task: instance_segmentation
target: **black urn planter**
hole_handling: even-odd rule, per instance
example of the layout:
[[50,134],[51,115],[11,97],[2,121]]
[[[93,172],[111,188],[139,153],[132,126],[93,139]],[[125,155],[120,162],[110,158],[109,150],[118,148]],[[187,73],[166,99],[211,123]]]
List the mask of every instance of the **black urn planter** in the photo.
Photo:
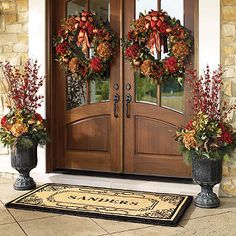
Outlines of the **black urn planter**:
[[37,166],[37,145],[35,142],[32,147],[28,148],[17,147],[17,146],[12,147],[11,152],[11,163],[12,167],[16,169],[19,173],[19,176],[14,184],[14,189],[19,190],[30,190],[36,188],[36,184],[32,177],[30,177],[30,171]]
[[213,191],[213,186],[221,182],[222,178],[222,159],[211,159],[204,157],[200,157],[200,158],[194,155],[192,157],[192,176],[195,182],[201,186],[201,192],[199,193],[198,194],[194,200],[194,202],[197,207],[204,208],[214,208],[219,207],[220,203],[220,201],[216,194]]

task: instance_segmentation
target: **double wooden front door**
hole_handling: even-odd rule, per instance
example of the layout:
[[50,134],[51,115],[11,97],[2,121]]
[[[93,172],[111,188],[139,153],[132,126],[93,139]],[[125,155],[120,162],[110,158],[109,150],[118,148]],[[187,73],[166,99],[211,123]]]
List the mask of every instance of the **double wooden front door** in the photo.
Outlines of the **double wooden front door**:
[[[133,71],[129,64],[124,61],[121,46],[117,43],[115,56],[111,66],[109,76],[100,81],[89,81],[84,85],[85,97],[81,96],[77,80],[65,75],[65,71],[53,60],[52,65],[52,101],[51,105],[52,109],[52,143],[51,170],[60,169],[69,169],[138,174],[163,176],[190,177],[190,169],[184,163],[174,138],[176,128],[185,122],[189,115],[187,96],[187,89],[172,81],[167,81],[162,87],[151,82],[148,78],[140,79]],[[139,0],[124,1],[120,0],[51,0],[52,34],[56,34],[60,27],[61,20],[68,15],[75,15],[82,10],[91,10],[96,12],[97,16],[109,21],[117,39],[123,38],[129,29],[130,22],[138,16],[139,12],[144,12],[156,8],[160,8],[160,4],[163,9],[173,11],[178,6],[177,17],[181,17],[185,25],[193,31],[193,0],[175,0],[176,7],[171,5],[169,0],[156,1],[150,0],[150,6],[147,1]]]

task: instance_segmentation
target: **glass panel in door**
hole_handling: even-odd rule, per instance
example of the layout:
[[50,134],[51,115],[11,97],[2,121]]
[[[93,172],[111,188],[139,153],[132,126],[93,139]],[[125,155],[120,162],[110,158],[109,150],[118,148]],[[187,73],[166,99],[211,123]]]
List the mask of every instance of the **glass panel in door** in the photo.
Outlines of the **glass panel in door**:
[[[135,81],[135,94],[136,102],[148,103],[153,104],[157,104],[157,85],[150,78],[142,76],[141,77],[139,73],[135,73],[134,77]],[[146,14],[153,9],[154,10],[158,9],[157,8],[157,0],[149,0],[148,2],[145,0],[136,0],[135,9],[135,18],[138,19],[140,14],[140,13],[145,14]]]
[[78,15],[81,11],[86,9],[87,1],[85,0],[70,0],[72,1],[68,1],[67,6],[67,16],[69,16]]
[[[182,113],[184,110],[184,88],[183,79],[181,78],[176,78],[175,80],[171,79],[167,79],[167,80],[161,87],[161,106],[167,108],[169,108],[178,112]],[[168,13],[172,18],[175,17],[175,18],[180,20],[181,24],[183,24],[184,14],[184,1],[182,0],[162,0],[161,3],[161,9],[162,9]],[[168,55],[166,54],[162,53],[161,57],[164,58]]]
[[110,0],[90,0],[90,10],[96,13],[96,16],[95,16],[97,20],[102,20],[106,22],[106,21],[110,22]]
[[[110,88],[109,90],[110,84],[110,74],[108,70],[106,77],[96,80],[91,80],[90,83],[90,103],[105,102],[109,101],[110,93]],[[90,10],[96,13],[96,15],[95,16],[97,20],[101,20],[105,22],[110,22],[110,0],[102,0],[104,1],[98,0],[90,0]],[[90,52],[90,56],[92,56],[92,52]]]
[[156,10],[157,8],[157,2],[159,1],[155,0],[136,0],[135,9],[136,20],[138,17],[139,19],[139,14],[142,13],[142,14],[146,14],[151,10]]
[[135,76],[135,87],[136,101],[139,102],[154,104],[157,104],[157,86],[150,78],[146,77],[140,77],[138,73],[135,73],[134,78]]
[[[66,102],[67,110],[69,110],[78,107],[82,105],[87,104],[87,89],[86,83],[82,83],[80,78],[74,75],[69,74],[67,75],[66,76],[66,84],[67,88],[66,93],[67,91]],[[72,0],[67,2],[66,11],[66,13],[67,17],[75,15],[78,15],[82,10],[86,10],[87,2],[86,0]],[[81,53],[82,55],[82,50]]]
[[[92,103],[105,102],[109,101],[110,93],[110,72],[108,71],[106,75],[102,78],[91,80],[82,84],[79,77],[68,75],[66,76],[67,82],[67,109],[71,109],[88,103]],[[83,10],[87,10],[87,6],[89,6],[89,10],[96,13],[95,19],[99,20],[103,20],[105,22],[110,22],[110,0],[92,0],[88,1],[84,0],[72,0],[67,3],[67,16],[77,15]],[[94,53],[93,48],[90,48],[88,54],[90,58],[93,57]]]

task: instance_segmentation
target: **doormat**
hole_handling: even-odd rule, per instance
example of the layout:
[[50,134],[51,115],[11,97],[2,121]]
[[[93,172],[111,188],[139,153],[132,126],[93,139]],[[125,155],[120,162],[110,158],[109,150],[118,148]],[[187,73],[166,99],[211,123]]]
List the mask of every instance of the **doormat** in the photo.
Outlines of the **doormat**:
[[172,226],[176,226],[181,217],[192,201],[192,196],[157,193],[138,191],[115,189],[96,187],[80,186],[64,184],[45,184],[25,194],[6,204],[6,207],[11,208],[16,208],[49,212],[75,215],[119,220],[142,223],[157,224]]

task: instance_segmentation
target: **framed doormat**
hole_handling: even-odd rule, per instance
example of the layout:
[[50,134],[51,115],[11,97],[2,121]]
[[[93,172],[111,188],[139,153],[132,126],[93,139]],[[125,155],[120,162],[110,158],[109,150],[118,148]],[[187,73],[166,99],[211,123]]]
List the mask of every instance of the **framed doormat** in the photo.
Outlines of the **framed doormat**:
[[6,207],[41,211],[48,212],[94,217],[143,223],[167,225],[170,226],[176,226],[181,217],[192,201],[192,196],[148,192],[94,187],[82,186],[63,184],[58,184],[48,183],[50,184],[45,184],[25,194],[6,204]]

